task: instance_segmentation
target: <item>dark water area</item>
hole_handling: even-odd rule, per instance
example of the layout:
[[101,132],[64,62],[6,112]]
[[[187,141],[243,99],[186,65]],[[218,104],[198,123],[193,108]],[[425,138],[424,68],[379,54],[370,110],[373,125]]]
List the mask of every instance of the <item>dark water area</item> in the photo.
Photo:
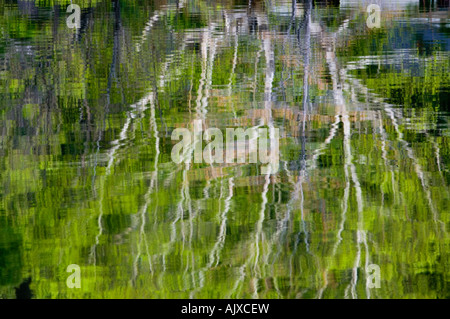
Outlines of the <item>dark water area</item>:
[[[71,29],[66,25],[68,0],[0,0],[0,298],[450,298],[450,14],[448,1],[381,0],[365,1],[212,1],[74,0],[81,8],[81,28]],[[212,164],[174,162],[172,132],[178,128],[191,128],[195,119],[208,128],[250,128],[262,125],[279,129],[279,170],[271,174],[261,174],[261,163]],[[68,265],[80,265],[82,288],[68,288]],[[380,27],[368,28],[368,4],[380,6]],[[380,268],[379,289],[368,285],[373,264]]]

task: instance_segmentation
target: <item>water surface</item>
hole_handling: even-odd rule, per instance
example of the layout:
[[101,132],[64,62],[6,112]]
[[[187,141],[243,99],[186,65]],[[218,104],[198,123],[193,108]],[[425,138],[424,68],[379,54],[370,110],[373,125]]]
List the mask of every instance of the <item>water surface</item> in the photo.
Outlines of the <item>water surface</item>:
[[[368,1],[164,1],[78,1],[82,9],[81,28],[77,30],[66,27],[68,1],[0,1],[0,297],[14,298],[21,283],[29,284],[34,298],[450,298],[450,189],[450,98],[450,17],[448,1],[372,1],[381,7],[381,28],[366,27]],[[170,139],[174,128],[191,127],[193,120],[201,120],[206,127],[249,129],[266,122],[280,130],[280,169],[276,174],[262,175],[260,164],[174,164],[170,155],[175,142]],[[69,289],[66,284],[68,264],[81,266],[81,289]],[[380,288],[367,288],[368,265],[380,266]]]

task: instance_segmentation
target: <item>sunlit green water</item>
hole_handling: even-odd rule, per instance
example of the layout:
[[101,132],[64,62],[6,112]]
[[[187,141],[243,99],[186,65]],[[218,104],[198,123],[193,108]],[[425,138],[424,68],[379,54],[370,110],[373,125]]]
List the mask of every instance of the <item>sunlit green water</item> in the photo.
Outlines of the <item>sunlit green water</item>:
[[[29,277],[34,298],[418,298],[450,298],[450,191],[450,133],[449,114],[450,74],[450,18],[447,1],[373,1],[381,6],[381,28],[367,29],[367,2],[344,1],[332,3],[277,1],[130,1],[77,1],[83,9],[81,30],[66,27],[68,1],[0,1],[0,297],[16,298],[15,289]],[[259,164],[174,164],[170,156],[172,147],[171,132],[177,127],[190,127],[194,119],[201,119],[208,128],[256,127],[263,119],[280,129],[280,170],[274,175],[261,175]],[[72,263],[81,266],[81,289],[68,289],[66,267]],[[380,265],[381,288],[366,288],[367,265]]]

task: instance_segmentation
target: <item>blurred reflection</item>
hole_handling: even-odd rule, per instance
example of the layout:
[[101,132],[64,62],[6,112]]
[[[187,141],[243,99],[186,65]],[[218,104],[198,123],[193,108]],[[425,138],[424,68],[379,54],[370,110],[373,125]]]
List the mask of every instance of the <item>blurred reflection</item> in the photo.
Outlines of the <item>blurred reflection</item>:
[[[381,29],[367,29],[367,1],[188,1],[79,1],[82,13],[80,30],[66,28],[66,2],[0,1],[0,294],[4,298],[373,298],[449,298],[448,276],[449,172],[450,13],[448,1],[374,1],[381,6]],[[171,132],[178,127],[189,127],[194,120],[201,120],[205,128],[266,127],[280,129],[280,170],[275,174],[262,176],[260,164],[176,164],[171,161]],[[366,288],[366,268],[373,263],[381,267],[381,289]],[[66,288],[67,265],[81,266],[81,289]]]

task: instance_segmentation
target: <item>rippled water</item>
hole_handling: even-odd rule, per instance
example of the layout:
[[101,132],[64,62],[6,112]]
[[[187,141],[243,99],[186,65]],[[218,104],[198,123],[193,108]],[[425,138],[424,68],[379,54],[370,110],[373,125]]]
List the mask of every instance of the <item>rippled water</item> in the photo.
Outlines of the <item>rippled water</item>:
[[[448,0],[430,1],[248,1],[72,1],[82,6],[81,29],[66,27],[68,1],[0,1],[0,297],[15,298],[20,284],[37,298],[450,298],[450,211],[449,207],[450,155],[450,17]],[[190,126],[198,118],[208,127],[244,129],[266,123],[280,129],[280,170],[275,174],[262,176],[260,164],[175,164],[171,159],[173,129]],[[75,263],[81,267],[81,289],[66,287],[67,266]],[[381,6],[381,28],[367,28],[367,7],[371,2]],[[380,266],[380,289],[367,286],[370,265]]]

